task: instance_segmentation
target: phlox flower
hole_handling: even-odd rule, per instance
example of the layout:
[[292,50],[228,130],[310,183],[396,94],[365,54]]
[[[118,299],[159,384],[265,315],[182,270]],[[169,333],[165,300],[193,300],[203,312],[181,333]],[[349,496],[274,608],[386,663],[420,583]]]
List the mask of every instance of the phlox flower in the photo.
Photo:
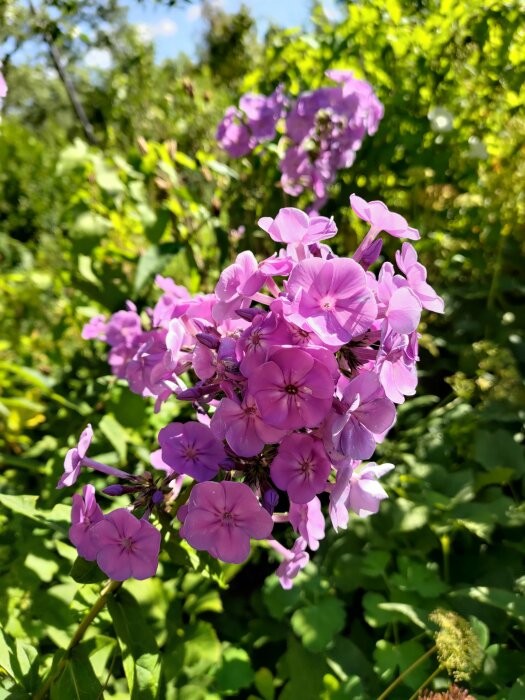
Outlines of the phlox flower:
[[394,465],[389,463],[379,465],[373,462],[354,471],[350,477],[348,493],[346,503],[349,508],[361,517],[367,517],[378,512],[381,501],[389,497],[384,489],[379,482],[380,478],[389,472],[394,469]]
[[152,525],[144,519],[139,520],[126,509],[122,508],[114,511],[107,515],[100,521],[94,525],[91,531],[93,543],[96,550],[96,561],[101,570],[113,580],[122,581],[132,577],[141,580],[154,576],[158,566],[158,558],[161,540],[160,532]]
[[90,319],[82,328],[81,337],[85,340],[97,339],[106,340],[106,330],[107,324],[105,315],[101,314],[102,315],[97,315]]
[[186,507],[181,514],[184,521],[179,533],[194,549],[207,551],[213,556],[225,562],[239,564],[245,561],[250,554],[250,538],[260,540],[269,537],[273,527],[272,517],[259,503],[253,492],[245,483],[223,481],[218,483],[208,482],[196,484],[192,490]]
[[88,424],[81,435],[77,446],[69,450],[66,455],[64,465],[64,473],[60,478],[56,488],[70,487],[77,481],[82,465],[83,460],[86,456],[87,451],[93,439],[93,430],[91,424]]
[[427,272],[424,266],[418,262],[417,253],[412,245],[406,242],[402,244],[402,251],[396,251],[396,262],[399,268],[406,276],[409,287],[419,300],[423,308],[438,313],[444,313],[444,301],[426,281],[427,276]]
[[312,500],[305,504],[290,503],[289,516],[290,523],[294,529],[306,541],[309,548],[313,551],[319,549],[319,541],[323,539],[325,535],[325,520],[323,515],[319,498],[315,497]]
[[395,403],[404,403],[406,396],[415,395],[417,383],[417,371],[415,363],[417,359],[417,353],[412,346],[417,343],[417,332],[410,335],[396,333],[387,328],[383,332],[374,370],[378,375],[386,396]]
[[331,469],[331,465],[321,441],[311,435],[299,433],[293,433],[283,438],[277,454],[270,466],[270,475],[275,485],[282,490],[287,492],[291,501],[300,504],[305,504],[311,501],[316,495],[324,490]]
[[337,232],[337,227],[332,219],[321,216],[310,216],[298,209],[291,207],[281,209],[275,218],[265,217],[259,219],[258,224],[263,230],[267,232],[274,241],[289,244],[303,243],[308,244],[333,237]]
[[265,275],[258,273],[258,262],[251,251],[243,251],[236,257],[236,262],[224,269],[221,274],[215,289],[215,294],[218,301],[214,306],[212,313],[215,320],[219,322],[229,317],[233,319],[236,310],[249,306],[251,297],[258,292],[265,282]]
[[287,285],[288,303],[284,305],[284,313],[287,319],[301,328],[315,332],[323,342],[339,347],[361,334],[367,331],[376,318],[377,312],[377,305],[372,293],[368,288],[365,272],[354,260],[340,258],[324,260],[318,258],[311,258],[298,263],[291,273]]
[[229,446],[236,454],[242,457],[249,457],[257,455],[265,445],[278,442],[284,436],[284,431],[268,425],[262,420],[254,398],[246,394],[242,402],[235,396],[231,398],[226,397],[222,399],[211,419],[210,427],[215,436],[221,440],[226,439]]
[[350,197],[350,202],[352,209],[357,216],[370,224],[371,228],[377,233],[384,231],[395,237],[416,240],[420,238],[419,232],[415,229],[409,226],[405,218],[395,212],[391,212],[383,202],[376,200],[369,202],[353,193]]
[[374,453],[378,438],[393,426],[396,416],[396,410],[392,401],[386,398],[377,375],[370,371],[364,371],[349,382],[343,393],[342,400],[330,413],[324,425],[324,442],[329,454],[334,457],[357,460],[369,459]]
[[[288,590],[293,587],[293,581],[297,576],[307,565],[309,561],[309,554],[305,551],[307,544],[306,540],[302,537],[298,537],[290,551],[281,546],[273,548],[285,557],[275,572],[279,579],[283,589]],[[273,545],[271,539],[269,544]]]
[[96,560],[97,550],[94,544],[91,532],[93,525],[102,520],[104,516],[96,501],[94,487],[90,484],[84,486],[83,491],[83,496],[74,493],[73,498],[71,517],[72,524],[69,530],[69,536],[70,540],[77,549],[79,555],[90,562]]
[[336,481],[330,495],[330,501],[329,512],[334,529],[346,529],[348,521],[348,510],[351,510],[361,517],[365,517],[378,512],[381,501],[389,497],[378,480],[393,469],[394,465],[389,463],[381,465],[372,462],[360,468],[357,462],[350,462],[338,470]]
[[217,127],[216,138],[220,146],[233,158],[239,158],[249,153],[256,145],[256,141],[251,134],[250,130],[246,124],[242,121],[243,115],[240,110],[233,106],[228,108],[222,120]]
[[161,455],[162,461],[177,473],[189,475],[198,481],[205,481],[214,477],[218,472],[220,463],[226,456],[221,442],[215,437],[210,428],[195,421],[184,423],[170,423],[159,431],[158,439],[161,449]]
[[236,355],[240,363],[240,369],[245,377],[266,361],[270,350],[275,345],[284,345],[292,343],[292,334],[288,324],[277,313],[262,314],[256,316],[251,324],[242,334],[237,342],[236,349]]
[[269,360],[253,372],[248,379],[248,391],[254,398],[263,421],[271,426],[285,430],[317,426],[327,414],[330,407],[335,384],[329,369],[320,361],[304,350],[293,347],[278,348],[269,355]]

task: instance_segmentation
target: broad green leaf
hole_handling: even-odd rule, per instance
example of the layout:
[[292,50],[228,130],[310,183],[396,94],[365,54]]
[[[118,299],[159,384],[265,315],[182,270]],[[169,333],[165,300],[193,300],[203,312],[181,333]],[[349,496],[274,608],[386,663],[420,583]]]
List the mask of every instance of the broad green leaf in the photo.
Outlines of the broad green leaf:
[[108,609],[111,616],[121,651],[124,669],[128,684],[130,696],[130,700],[155,700],[159,688],[161,668],[160,656],[155,638],[148,623],[145,619],[141,607],[131,594],[124,590],[120,590],[117,595],[108,598]]
[[450,595],[454,597],[467,597],[477,601],[497,608],[505,612],[508,616],[517,620],[523,626],[525,626],[525,597],[504,589],[493,588],[478,586],[465,589],[454,590]]
[[274,679],[272,673],[268,668],[262,667],[255,672],[254,683],[257,690],[263,699],[264,700],[274,700],[275,696]]
[[100,569],[95,561],[88,561],[79,556],[78,556],[74,562],[69,575],[77,582],[82,584],[97,583],[107,579],[107,577]]
[[244,688],[250,687],[254,679],[254,673],[248,653],[243,649],[232,647],[227,647],[222,654],[221,664],[215,676],[216,685],[219,693],[234,694]]
[[156,245],[150,246],[143,255],[141,255],[138,262],[134,284],[134,294],[140,294],[143,289],[148,283],[152,282],[155,275],[162,272],[166,266],[181,249],[180,244],[170,243]]
[[95,700],[101,696],[102,690],[102,686],[94,671],[88,656],[87,648],[81,644],[75,648],[67,660],[64,670],[56,683],[52,685],[51,692],[51,700]]
[[[426,649],[422,644],[414,641],[409,641],[396,645],[384,640],[379,640],[376,645],[374,656],[377,671],[384,682],[389,682],[401,672],[410,666],[425,653]],[[436,664],[435,660],[429,659],[416,667],[406,678],[405,684],[414,690],[420,686],[428,676],[432,669]]]
[[125,463],[127,459],[127,450],[128,434],[125,428],[117,421],[113,415],[108,413],[103,416],[99,424],[99,427],[114,448],[120,460]]
[[316,604],[301,608],[292,615],[291,622],[293,630],[301,639],[304,645],[311,652],[321,652],[345,626],[345,611],[342,602],[336,598],[326,598],[321,600]]

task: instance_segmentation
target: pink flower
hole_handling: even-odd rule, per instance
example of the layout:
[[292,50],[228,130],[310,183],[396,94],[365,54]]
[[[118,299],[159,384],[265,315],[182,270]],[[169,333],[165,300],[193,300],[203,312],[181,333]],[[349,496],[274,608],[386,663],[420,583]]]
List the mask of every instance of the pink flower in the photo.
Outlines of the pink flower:
[[409,226],[405,218],[395,212],[391,212],[383,202],[376,200],[369,202],[354,194],[350,195],[350,203],[353,210],[356,215],[363,220],[369,223],[372,228],[377,232],[384,231],[395,237],[416,240],[420,239],[420,235],[417,230]]
[[378,479],[393,469],[395,465],[391,464],[378,465],[374,463],[369,463],[365,467],[356,469],[359,463],[352,462],[338,469],[335,485],[330,495],[330,501],[329,512],[334,529],[346,529],[348,521],[348,509],[352,510],[362,518],[378,512],[381,501],[389,496],[379,482]]
[[195,421],[183,423],[174,422],[161,429],[158,436],[161,452],[162,461],[179,474],[186,474],[194,478],[198,481],[205,481],[214,477],[218,472],[220,463],[226,457],[222,443],[214,436],[210,428]]
[[235,310],[250,306],[250,298],[264,285],[265,275],[258,273],[258,263],[254,255],[249,251],[243,251],[236,257],[236,262],[223,270],[215,289],[215,293],[218,301],[213,308],[212,314],[214,319],[219,322],[225,319],[235,317]]
[[92,533],[92,526],[104,518],[102,511],[96,502],[94,487],[90,484],[84,486],[83,491],[83,497],[78,494],[73,495],[73,500],[71,516],[72,525],[69,530],[69,536],[70,540],[77,549],[79,555],[90,562],[96,560],[97,550],[93,542]]
[[302,537],[298,537],[290,551],[284,548],[278,550],[285,558],[276,570],[276,574],[279,579],[283,589],[288,590],[293,587],[293,581],[303,568],[305,568],[309,561],[309,554],[305,551],[307,544],[306,540]]
[[0,71],[0,99],[2,99],[6,97],[8,90],[7,84],[2,73]]
[[312,500],[305,504],[297,504],[291,501],[289,512],[289,520],[294,530],[300,534],[305,540],[309,548],[313,551],[319,549],[319,541],[325,537],[325,520],[322,512],[321,505],[318,497],[314,497]]
[[315,332],[322,341],[333,346],[341,346],[369,329],[377,315],[377,304],[371,292],[367,287],[366,275],[360,265],[353,260],[340,258],[325,260],[318,258],[309,258],[296,265],[289,277],[287,288],[289,302],[283,306],[286,318],[301,328]]
[[392,401],[386,398],[377,375],[372,372],[365,371],[349,382],[344,392],[341,404],[333,410],[327,419],[324,429],[324,439],[328,454],[336,453],[340,456],[356,460],[369,459],[375,451],[377,438],[391,428],[395,421],[396,409]]
[[268,217],[261,218],[258,222],[260,228],[267,232],[274,241],[287,244],[296,243],[309,244],[333,237],[337,232],[337,227],[332,219],[321,216],[310,217],[302,211],[293,207],[281,208],[275,219]]
[[66,486],[72,486],[77,480],[82,466],[82,462],[85,456],[93,438],[93,432],[91,424],[89,423],[81,435],[77,446],[69,450],[66,455],[64,463],[64,472],[59,481],[56,488],[60,489]]
[[266,361],[270,349],[275,345],[291,344],[292,338],[288,324],[279,315],[272,313],[267,314],[261,313],[254,317],[252,324],[243,332],[237,343],[236,349],[237,357],[240,362],[240,370],[246,376]]
[[294,433],[285,437],[282,441],[277,454],[270,466],[270,472],[272,480],[277,487],[288,492],[290,500],[299,504],[306,504],[325,488],[331,469],[331,465],[321,441],[308,434]]
[[251,374],[248,381],[248,390],[255,400],[263,421],[271,426],[285,430],[317,426],[329,411],[334,390],[334,381],[329,369],[305,350],[294,347],[284,347],[270,353],[269,360]]
[[396,251],[396,261],[399,268],[406,276],[409,287],[419,300],[423,308],[438,313],[444,313],[444,301],[426,281],[427,276],[427,272],[424,266],[418,262],[417,254],[413,246],[408,243],[403,243],[401,251]]
[[158,558],[161,540],[160,532],[146,520],[139,520],[126,509],[122,508],[114,511],[107,515],[92,528],[92,537],[97,553],[96,557],[97,563],[101,570],[113,580],[122,581],[132,577],[141,580],[154,576],[158,566]]
[[260,504],[251,489],[244,483],[222,481],[218,483],[210,482],[201,483],[194,486],[187,504],[187,511],[179,534],[195,549],[207,551],[213,556],[227,563],[242,563],[248,558],[250,551],[250,538],[261,540],[270,536],[273,526],[272,518]]
[[417,383],[417,371],[415,363],[417,359],[417,333],[409,335],[395,333],[387,328],[383,333],[374,371],[378,373],[381,384],[387,397],[392,401],[400,404],[405,402],[405,396],[415,395]]
[[263,422],[256,404],[254,398],[246,394],[242,402],[237,397],[231,398],[223,398],[211,420],[210,427],[215,436],[221,440],[225,439],[232,450],[241,457],[250,457],[258,454],[266,444],[276,443],[283,437],[284,431],[270,426]]
[[81,337],[85,340],[96,339],[105,340],[105,336],[107,325],[105,315],[101,314],[94,317],[82,327]]
[[372,462],[360,469],[353,472],[350,478],[348,493],[346,501],[346,505],[358,515],[363,518],[378,512],[381,501],[389,496],[379,482],[378,479],[395,468],[393,464],[388,464],[378,465]]

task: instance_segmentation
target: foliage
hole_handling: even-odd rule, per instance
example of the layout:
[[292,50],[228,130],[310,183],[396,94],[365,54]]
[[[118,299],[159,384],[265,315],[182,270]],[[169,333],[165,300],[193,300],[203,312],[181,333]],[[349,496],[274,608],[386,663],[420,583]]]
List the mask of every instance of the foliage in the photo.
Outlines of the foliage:
[[[270,29],[263,45],[254,48],[250,73],[241,61],[222,77],[205,52],[195,67],[183,58],[157,65],[129,28],[114,43],[114,66],[95,79],[71,61],[79,91],[102,148],[87,147],[58,81],[33,67],[12,62],[7,73],[11,88],[0,127],[0,313],[0,697],[31,698],[54,666],[65,667],[51,694],[52,698],[220,698],[376,698],[402,672],[432,648],[436,629],[429,616],[439,607],[468,619],[484,655],[480,670],[461,683],[479,700],[517,700],[523,696],[525,601],[524,560],[523,342],[524,292],[519,273],[525,237],[523,107],[525,78],[524,21],[519,2],[371,0],[349,5],[342,20],[332,23],[317,6],[312,31]],[[174,539],[163,556],[157,579],[129,583],[116,592],[69,655],[63,655],[81,619],[97,598],[102,583],[91,581],[92,572],[73,570],[75,552],[67,537],[69,511],[53,490],[66,452],[89,420],[99,427],[93,454],[121,468],[135,463],[145,469],[159,428],[179,410],[169,403],[160,414],[108,374],[101,347],[80,341],[80,328],[92,314],[120,309],[127,298],[138,298],[141,311],[154,302],[153,274],[169,274],[194,291],[211,289],[221,265],[243,249],[270,253],[256,225],[259,215],[273,215],[287,201],[278,187],[277,154],[262,150],[255,158],[229,163],[214,145],[214,129],[226,106],[247,89],[269,94],[281,81],[292,94],[320,85],[327,67],[351,68],[371,83],[386,107],[379,133],[365,142],[353,167],[340,176],[323,211],[341,222],[341,255],[365,232],[351,228],[347,197],[353,190],[370,199],[382,199],[423,232],[417,249],[448,304],[444,320],[432,315],[422,336],[420,395],[400,410],[398,423],[380,449],[380,459],[398,465],[386,482],[391,497],[372,520],[351,519],[348,531],[328,537],[292,590],[283,592],[273,574],[278,560],[260,547],[245,566],[214,567]],[[429,654],[388,696],[407,700],[438,667],[437,657]],[[436,691],[450,684],[444,671],[433,682]],[[36,86],[33,105],[20,98]]]

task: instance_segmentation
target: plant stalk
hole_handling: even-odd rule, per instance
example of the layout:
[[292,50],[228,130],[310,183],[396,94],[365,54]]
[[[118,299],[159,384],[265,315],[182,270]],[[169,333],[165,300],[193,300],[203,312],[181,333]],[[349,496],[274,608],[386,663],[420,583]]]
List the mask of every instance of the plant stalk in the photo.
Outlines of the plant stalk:
[[48,694],[53,683],[56,682],[66,667],[69,658],[73,650],[81,641],[90,625],[104,607],[109,596],[118,590],[122,585],[122,581],[118,581],[110,580],[102,590],[98,598],[90,609],[77,628],[64,654],[58,663],[54,671],[52,670],[42,686],[33,696],[33,700],[43,700]]
[[[433,647],[422,655],[401,673],[386,689],[376,700],[383,700],[416,668],[428,658],[437,650],[437,646],[435,644]],[[429,679],[428,683],[429,681],[433,679]]]

